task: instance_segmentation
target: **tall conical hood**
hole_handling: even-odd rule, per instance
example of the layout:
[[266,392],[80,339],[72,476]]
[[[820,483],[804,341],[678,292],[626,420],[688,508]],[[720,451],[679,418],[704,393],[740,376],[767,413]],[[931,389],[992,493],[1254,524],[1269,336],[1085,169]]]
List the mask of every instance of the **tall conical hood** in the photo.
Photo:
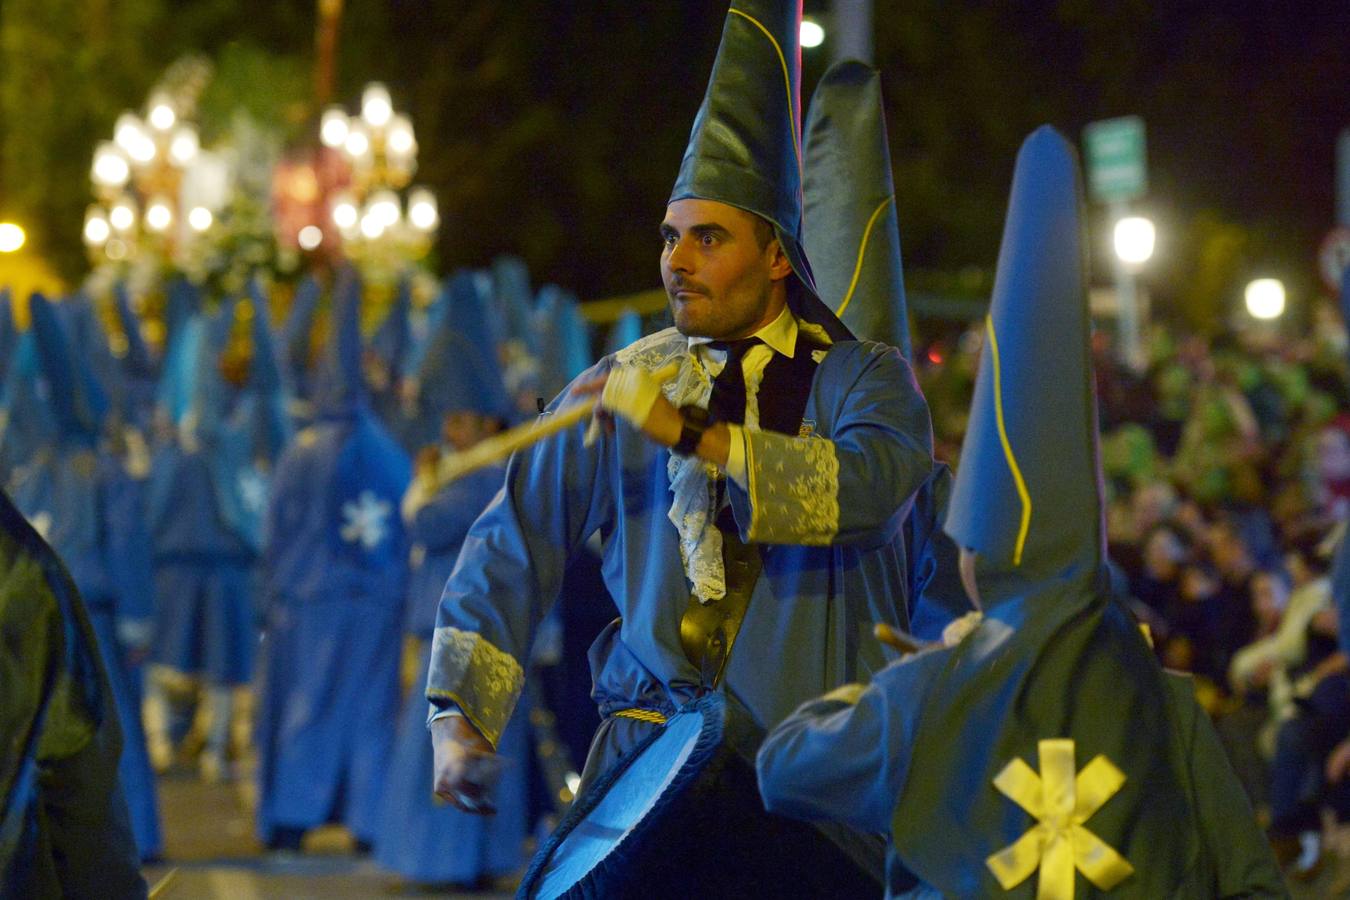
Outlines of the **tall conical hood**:
[[309,396],[309,353],[311,333],[322,292],[321,286],[313,276],[306,276],[296,288],[291,305],[279,334],[279,350],[283,374],[288,391],[294,396]]
[[811,270],[801,245],[802,203],[802,153],[800,133],[800,39],[801,9],[799,0],[733,0],[728,15],[704,100],[697,116],[669,201],[695,198],[722,202],[756,214],[772,224],[799,282],[789,288],[789,301],[798,317],[822,326],[836,341],[853,337],[816,294]]
[[316,399],[322,412],[327,415],[350,415],[364,399],[366,394],[362,369],[362,347],[360,327],[361,282],[352,266],[344,266],[337,275],[333,291],[332,321],[328,347],[321,368],[319,383],[315,390]]
[[500,256],[493,260],[491,270],[493,298],[493,307],[498,310],[498,327],[495,331],[497,341],[518,340],[528,343],[531,339],[530,322],[534,295],[527,266],[518,257]]
[[474,273],[463,271],[454,276],[450,283],[445,314],[439,317],[434,331],[429,334],[416,376],[419,385],[418,414],[420,433],[428,440],[434,440],[439,433],[440,420],[446,413],[456,410],[468,410],[504,419],[511,418],[511,404],[501,378],[501,371],[491,339],[482,297]]
[[818,294],[856,336],[895,345],[908,360],[911,352],[904,288],[898,223],[879,72],[858,61],[844,61],[827,70],[813,95],[805,128],[804,245],[812,266]]
[[635,342],[643,336],[642,317],[635,311],[630,309],[624,312],[611,326],[606,346],[606,353],[613,353]]
[[203,315],[197,313],[185,317],[174,328],[168,346],[156,395],[157,406],[174,426],[180,425],[192,409],[199,374],[204,366],[207,324]]
[[[11,294],[9,288],[0,288],[0,367],[4,366],[10,358],[18,338],[18,330],[13,318],[11,306]],[[0,392],[3,392],[3,370],[0,368]]]
[[143,337],[140,320],[133,309],[130,295],[124,283],[119,282],[114,289],[114,302],[116,313],[127,343],[124,365],[130,377],[153,378],[154,367],[153,356]]
[[410,316],[412,304],[411,281],[406,277],[400,280],[394,300],[386,316],[371,339],[369,349],[384,365],[393,380],[403,375],[411,340]]
[[97,442],[108,407],[107,397],[84,356],[74,351],[57,312],[42,294],[34,293],[30,298],[30,313],[41,366],[50,390],[49,401],[63,441],[92,447]]
[[544,394],[551,395],[563,389],[569,382],[592,364],[589,327],[579,309],[575,296],[555,285],[546,285],[540,290],[531,321],[534,338],[541,364],[541,388]]
[[1059,132],[1043,125],[1024,142],[1018,156],[969,422],[945,526],[957,544],[979,552],[981,576],[1011,575],[1024,585],[1096,574],[1104,558],[1103,509],[1084,259],[1079,172],[1074,150]]
[[202,303],[199,289],[183,276],[174,279],[169,285],[165,316],[166,338],[166,346],[172,344],[178,329],[201,310]]

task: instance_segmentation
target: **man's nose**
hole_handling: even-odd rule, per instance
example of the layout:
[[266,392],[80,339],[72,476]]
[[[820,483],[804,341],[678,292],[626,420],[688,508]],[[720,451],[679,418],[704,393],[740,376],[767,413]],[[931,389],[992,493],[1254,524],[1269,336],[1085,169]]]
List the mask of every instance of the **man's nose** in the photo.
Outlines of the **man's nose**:
[[691,249],[687,247],[687,242],[682,239],[675,242],[666,257],[666,265],[673,272],[688,273],[692,271],[694,255]]

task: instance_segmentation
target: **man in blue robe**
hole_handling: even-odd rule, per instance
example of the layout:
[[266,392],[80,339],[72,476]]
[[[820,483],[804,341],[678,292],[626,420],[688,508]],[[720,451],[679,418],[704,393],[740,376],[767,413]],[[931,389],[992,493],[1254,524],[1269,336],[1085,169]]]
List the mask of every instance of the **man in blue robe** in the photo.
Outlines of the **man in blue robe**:
[[259,792],[257,823],[261,839],[274,849],[298,850],[304,831],[334,820],[347,826],[360,846],[371,845],[378,829],[381,796],[390,761],[399,703],[398,678],[407,548],[398,506],[410,479],[408,459],[369,408],[361,374],[360,284],[348,269],[335,286],[333,340],[317,389],[318,413],[315,423],[298,434],[277,464],[264,526],[264,587],[267,618],[257,736]]
[[173,758],[170,708],[170,683],[200,684],[207,734],[198,769],[206,780],[215,781],[228,776],[230,726],[233,716],[233,691],[252,680],[256,641],[253,569],[258,553],[255,534],[250,534],[242,515],[251,506],[261,506],[267,488],[250,483],[251,457],[239,460],[228,419],[230,402],[220,364],[234,319],[233,303],[227,303],[213,316],[194,314],[178,328],[168,355],[161,387],[161,412],[173,426],[170,437],[156,450],[151,468],[147,501],[154,547],[156,602],[158,615],[154,670],[148,700],[150,749],[157,768],[166,769]]
[[121,742],[113,699],[90,622],[68,571],[4,493],[0,491],[0,636],[0,733],[7,737],[0,747],[0,898],[108,897],[117,900],[147,896],[127,809],[117,778]]
[[[557,590],[567,559],[598,529],[603,541],[603,572],[621,615],[592,646],[593,695],[604,719],[593,743],[580,790],[680,707],[710,689],[732,693],[762,727],[776,723],[808,696],[879,669],[886,660],[869,634],[872,619],[905,626],[905,568],[894,540],[917,489],[933,470],[929,413],[905,361],[892,347],[856,341],[816,295],[801,244],[797,4],[736,1],[730,10],[708,90],[661,226],[661,270],[676,324],[604,358],[576,381],[574,391],[600,393],[614,428],[572,427],[509,460],[503,491],[471,529],[442,601],[428,678],[438,793],[471,809],[483,795],[472,771],[497,743],[521,691],[530,639]],[[548,408],[551,413],[570,400],[566,391]]]
[[451,334],[456,323],[449,318],[441,320],[425,361],[439,376],[428,385],[443,410],[443,447],[425,447],[401,507],[411,545],[405,632],[418,644],[418,673],[405,701],[385,794],[383,819],[375,850],[376,862],[407,879],[424,884],[454,884],[466,888],[489,887],[493,880],[518,871],[523,863],[523,842],[527,832],[526,795],[529,751],[524,709],[511,719],[498,749],[507,766],[494,792],[495,816],[474,817],[434,798],[427,788],[427,772],[432,768],[432,750],[425,731],[426,706],[422,698],[440,597],[471,525],[501,487],[504,468],[495,464],[447,482],[445,475],[453,467],[456,456],[497,431],[507,414],[504,389],[483,390],[488,383],[499,378],[496,368],[485,367],[458,334]]
[[1108,591],[1088,312],[1079,221],[1081,198],[1073,150],[1059,134],[1045,127],[1030,136],[1019,155],[968,432],[944,527],[960,547],[961,581],[981,609],[949,629],[941,645],[909,655],[862,684],[846,685],[802,706],[768,736],[757,756],[761,793],[770,811],[891,833],[888,896],[913,889],[906,867],[944,897],[1030,896],[1072,898],[1078,892],[1140,898],[1287,895],[1254,816],[1188,681],[1162,672],[1132,614]]
[[15,504],[60,555],[85,602],[108,675],[123,737],[118,776],[128,804],[137,847],[143,860],[158,858],[163,848],[156,799],[156,791],[141,724],[142,670],[153,632],[153,587],[142,485],[98,445],[108,405],[101,388],[81,356],[73,354],[56,310],[38,293],[30,299],[32,329],[42,370],[49,386],[48,400],[59,430],[57,442],[42,449],[15,474],[12,495]]

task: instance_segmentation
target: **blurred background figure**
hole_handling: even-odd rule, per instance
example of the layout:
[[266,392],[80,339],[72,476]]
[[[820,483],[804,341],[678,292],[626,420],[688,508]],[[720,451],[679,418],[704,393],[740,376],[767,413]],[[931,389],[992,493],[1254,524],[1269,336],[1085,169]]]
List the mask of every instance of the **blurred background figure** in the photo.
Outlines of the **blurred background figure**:
[[361,372],[360,286],[353,272],[345,270],[334,287],[331,343],[316,395],[318,414],[315,424],[299,434],[278,462],[264,532],[264,586],[267,614],[258,726],[258,832],[269,849],[298,851],[305,831],[332,821],[346,825],[360,849],[368,849],[378,832],[380,805],[391,756],[399,698],[398,673],[406,578],[406,538],[398,507],[411,476],[408,459],[370,410]]
[[127,800],[137,846],[142,860],[156,860],[163,850],[154,780],[141,721],[142,675],[153,637],[153,587],[149,538],[145,523],[143,483],[101,444],[108,402],[84,355],[74,352],[56,308],[38,293],[29,300],[32,325],[47,396],[58,430],[54,440],[37,451],[13,476],[12,493],[14,503],[61,556],[85,602],[107,673],[123,736],[118,775]]

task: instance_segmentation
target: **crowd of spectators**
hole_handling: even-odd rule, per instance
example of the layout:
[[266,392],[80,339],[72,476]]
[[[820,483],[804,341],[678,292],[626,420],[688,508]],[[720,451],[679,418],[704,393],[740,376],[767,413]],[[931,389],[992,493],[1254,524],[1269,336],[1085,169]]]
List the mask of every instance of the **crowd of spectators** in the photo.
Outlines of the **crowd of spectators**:
[[[1255,331],[1214,337],[1180,336],[1161,326],[1150,335],[1150,360],[1141,372],[1118,363],[1105,330],[1094,340],[1109,551],[1116,591],[1125,596],[1148,632],[1163,666],[1192,674],[1197,696],[1213,717],[1232,761],[1278,852],[1295,877],[1312,875],[1320,863],[1325,822],[1350,820],[1350,679],[1333,596],[1332,568],[1350,510],[1350,380],[1345,329],[1329,304],[1302,336]],[[956,337],[927,345],[915,366],[932,409],[939,456],[957,462],[982,334],[974,328]]]

